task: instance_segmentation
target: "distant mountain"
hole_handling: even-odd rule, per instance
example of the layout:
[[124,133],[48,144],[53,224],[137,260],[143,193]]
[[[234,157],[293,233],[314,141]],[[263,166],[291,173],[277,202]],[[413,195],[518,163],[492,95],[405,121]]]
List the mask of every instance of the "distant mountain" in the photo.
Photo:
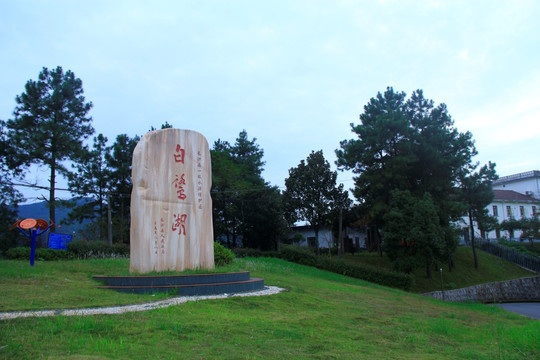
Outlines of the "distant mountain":
[[[46,201],[29,204],[19,205],[18,210],[18,218],[22,220],[26,218],[43,219],[49,221],[49,209]],[[60,225],[60,228],[57,228],[57,233],[70,234],[77,233],[85,227],[88,221],[84,221],[82,224],[76,223],[69,225]],[[62,220],[67,218],[71,209],[61,206],[56,206],[56,223],[60,224]],[[78,201],[78,204],[81,204],[88,200],[83,199]]]

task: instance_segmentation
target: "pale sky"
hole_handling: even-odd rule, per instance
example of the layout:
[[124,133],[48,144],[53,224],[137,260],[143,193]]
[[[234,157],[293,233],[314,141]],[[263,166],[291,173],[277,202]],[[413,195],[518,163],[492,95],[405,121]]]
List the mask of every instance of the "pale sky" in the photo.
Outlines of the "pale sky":
[[[167,122],[178,128],[196,130],[206,136],[211,147],[218,138],[232,143],[244,128],[264,151],[266,164],[263,177],[273,185],[283,187],[289,168],[294,167],[313,150],[322,150],[334,169],[335,153],[341,140],[354,138],[349,123],[357,123],[366,103],[389,85],[410,95],[413,90],[422,89],[426,97],[438,103],[446,103],[458,130],[473,132],[481,163],[496,162],[499,176],[540,169],[540,1],[351,1],[256,1],[217,0],[167,1],[0,0],[0,67],[3,71],[0,86],[0,119],[9,120],[15,107],[15,96],[23,92],[26,81],[37,78],[42,67],[70,69],[82,80],[86,99],[94,104],[91,114],[96,133],[103,133],[111,144],[118,134],[140,135]],[[47,186],[47,171],[33,171],[29,177]],[[340,173],[338,180],[348,188],[354,187],[351,173]]]

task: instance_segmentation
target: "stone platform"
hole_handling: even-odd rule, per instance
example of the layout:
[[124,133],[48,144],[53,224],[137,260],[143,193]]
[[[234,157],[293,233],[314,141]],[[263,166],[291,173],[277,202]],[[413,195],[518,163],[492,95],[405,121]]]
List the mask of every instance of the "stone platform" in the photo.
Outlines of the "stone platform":
[[251,278],[249,272],[238,272],[234,273],[227,273],[180,275],[148,276],[112,276],[94,275],[93,278],[106,284],[97,288],[109,289],[121,292],[142,294],[164,292],[187,296],[208,295],[254,291],[262,290],[264,287],[264,279],[258,278]]

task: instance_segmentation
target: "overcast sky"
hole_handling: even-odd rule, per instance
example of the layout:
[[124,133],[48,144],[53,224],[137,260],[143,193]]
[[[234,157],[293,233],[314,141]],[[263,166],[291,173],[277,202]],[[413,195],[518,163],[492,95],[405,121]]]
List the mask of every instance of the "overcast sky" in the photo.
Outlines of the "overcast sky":
[[[356,123],[364,105],[388,86],[411,95],[412,90],[423,89],[426,97],[438,103],[446,103],[458,130],[473,132],[481,163],[495,161],[500,176],[540,169],[540,1],[328,1],[234,1],[112,1],[0,0],[0,67],[3,71],[0,86],[0,119],[9,120],[15,107],[15,96],[23,92],[26,81],[37,78],[42,67],[70,69],[82,80],[86,99],[94,104],[91,114],[96,133],[103,133],[111,144],[118,134],[140,135],[167,122],[178,128],[196,130],[205,135],[211,147],[218,138],[232,143],[243,129],[264,149],[266,165],[263,177],[272,184],[282,187],[289,168],[294,167],[312,151],[321,149],[334,168],[335,151],[341,140],[353,138],[349,123]],[[343,173],[337,178],[348,188],[353,187],[352,174]],[[30,177],[47,186],[47,173],[35,171]]]

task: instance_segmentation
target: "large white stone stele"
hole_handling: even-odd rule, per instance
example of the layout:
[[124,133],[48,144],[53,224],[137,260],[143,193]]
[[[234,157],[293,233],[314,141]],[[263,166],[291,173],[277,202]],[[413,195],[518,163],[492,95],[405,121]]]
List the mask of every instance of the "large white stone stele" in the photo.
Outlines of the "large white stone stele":
[[146,273],[154,271],[182,271],[186,269],[214,268],[214,259],[212,215],[212,204],[210,195],[211,181],[211,161],[208,143],[203,135],[195,131],[176,129],[164,129],[146,133],[134,150],[132,164],[132,174],[133,188],[131,198],[130,260],[130,273]]

